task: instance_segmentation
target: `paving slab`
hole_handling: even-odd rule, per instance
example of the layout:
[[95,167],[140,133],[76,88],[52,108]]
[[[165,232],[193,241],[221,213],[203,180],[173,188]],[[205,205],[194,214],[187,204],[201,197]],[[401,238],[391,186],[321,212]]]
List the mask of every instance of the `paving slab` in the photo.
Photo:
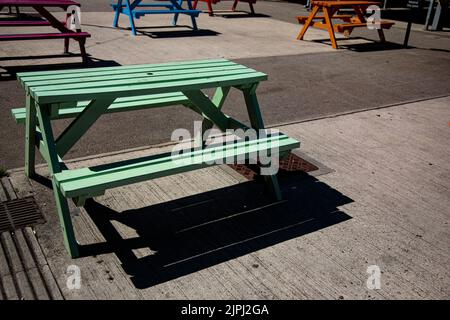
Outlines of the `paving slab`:
[[[110,190],[82,208],[71,207],[76,234],[87,255],[75,260],[69,258],[63,246],[52,193],[48,186],[45,166],[39,166],[40,180],[29,183],[21,171],[12,171],[10,179],[19,193],[34,193],[48,221],[37,229],[37,238],[64,297],[68,299],[215,299],[450,299],[450,246],[449,149],[444,147],[449,139],[450,97],[282,126],[280,130],[302,141],[302,151],[332,169],[330,173],[317,177],[292,175],[279,177],[285,201],[275,204],[265,197],[263,186],[257,182],[250,182],[226,166],[217,166]],[[78,167],[162,152],[171,146],[161,146],[69,161],[69,167]],[[81,269],[82,284],[80,289],[72,290],[66,286],[67,268],[72,264]],[[367,267],[377,265],[381,271],[381,287],[377,290],[369,290]]]
[[[30,226],[25,228],[0,232],[0,299],[15,300],[38,300],[61,299],[63,298],[52,274],[48,266],[47,261],[43,254],[34,232]],[[3,177],[0,182],[0,201],[14,200],[29,195],[22,192],[16,193],[8,177]],[[25,189],[20,187],[15,190]]]

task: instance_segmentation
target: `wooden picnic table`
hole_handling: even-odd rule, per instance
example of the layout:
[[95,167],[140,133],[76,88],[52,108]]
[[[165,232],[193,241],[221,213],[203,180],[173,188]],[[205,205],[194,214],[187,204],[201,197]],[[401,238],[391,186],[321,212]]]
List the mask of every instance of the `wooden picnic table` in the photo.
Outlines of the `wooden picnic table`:
[[[365,16],[365,12],[368,7],[372,5],[380,5],[380,2],[375,1],[347,0],[338,1],[328,0],[321,0],[317,1],[312,1],[312,10],[309,16],[296,16],[299,23],[304,25],[297,37],[298,40],[302,40],[306,32],[310,26],[328,30],[333,49],[338,49],[335,34],[335,32],[345,33],[347,37],[350,35],[354,28],[363,27],[369,27]],[[383,29],[388,29],[395,23],[390,21],[381,20],[379,21],[377,30],[381,42],[385,41]],[[341,9],[353,9],[355,14],[340,14],[337,12]],[[344,22],[334,25],[332,20],[341,20]],[[324,13],[321,16],[317,15],[320,10]]]
[[80,28],[74,31],[68,28],[67,21],[72,13],[66,13],[66,20],[62,21],[58,20],[55,16],[50,13],[47,8],[60,8],[67,12],[67,9],[72,6],[80,7],[79,3],[69,0],[0,0],[0,7],[8,6],[23,7],[31,7],[39,14],[42,19],[38,20],[21,20],[20,16],[16,19],[0,20],[0,27],[50,26],[60,31],[56,33],[32,33],[6,34],[0,35],[0,41],[36,40],[53,39],[64,39],[64,53],[68,53],[69,47],[69,40],[72,39],[76,40],[79,44],[83,61],[87,61],[87,56],[85,46],[86,38],[90,37],[90,33],[82,32]]
[[[188,7],[183,7],[183,0],[167,0],[167,2],[149,3],[143,3],[143,0],[117,0],[117,2],[111,4],[115,12],[113,27],[117,28],[120,14],[124,14],[129,16],[129,21],[133,36],[136,35],[136,29],[134,19],[138,19],[148,14],[173,14],[174,16],[172,21],[172,25],[176,25],[180,14],[184,14],[190,16],[192,24],[194,30],[197,30],[196,18],[202,11],[194,9],[190,0],[185,0]],[[140,8],[146,8],[144,9],[138,9]]]
[[[82,206],[86,199],[104,194],[105,190],[129,184],[213,165],[219,160],[248,158],[256,152],[277,152],[282,156],[299,147],[299,142],[281,133],[239,138],[232,143],[207,145],[202,136],[198,135],[195,141],[196,148],[188,148],[177,154],[169,153],[85,168],[68,169],[62,159],[102,114],[177,105],[181,105],[203,116],[202,133],[216,125],[223,133],[230,129],[248,129],[247,126],[225,114],[221,109],[231,88],[239,89],[243,94],[251,125],[255,129],[265,129],[256,94],[258,83],[267,79],[267,75],[231,61],[218,59],[159,64],[136,65],[68,70],[18,73],[17,78],[26,90],[26,107],[13,109],[12,114],[18,123],[26,123],[25,172],[29,178],[35,175],[35,146],[48,165],[66,247],[72,257],[76,257],[80,254],[73,230],[67,199],[72,199],[76,205]],[[71,124],[56,138],[51,125],[52,121],[62,118],[74,118]],[[264,175],[267,186],[276,199],[282,199],[276,175]],[[201,91],[214,88],[216,93],[210,98]]]
[[[255,13],[254,6],[253,6],[256,2],[258,0],[234,0],[231,9],[232,12],[236,11],[237,6],[239,2],[247,2],[249,5],[250,10],[252,15],[256,14]],[[220,2],[220,0],[199,0],[207,3],[208,11],[208,12],[210,16],[214,16],[214,13],[212,5]],[[193,5],[194,9],[196,9],[198,4],[198,0],[194,0],[194,4]]]

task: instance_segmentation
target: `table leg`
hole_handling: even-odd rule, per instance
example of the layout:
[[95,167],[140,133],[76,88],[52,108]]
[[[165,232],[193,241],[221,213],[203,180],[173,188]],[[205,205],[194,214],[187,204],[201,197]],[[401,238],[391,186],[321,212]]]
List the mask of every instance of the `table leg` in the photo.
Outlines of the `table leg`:
[[[178,0],[178,2],[176,1],[171,1],[175,9],[180,9],[182,5],[183,1],[184,0]],[[178,17],[179,17],[179,13],[175,13],[172,21],[172,25],[175,26],[177,25]]]
[[50,122],[50,105],[41,105],[36,104],[37,114],[42,136],[46,149],[45,151],[48,156],[48,162],[49,172],[52,178],[52,185],[61,226],[63,233],[65,246],[72,258],[75,258],[79,256],[79,248],[75,236],[71,219],[69,206],[66,198],[62,194],[59,188],[56,184],[53,178],[53,174],[61,171],[61,167],[56,149],[56,146]]
[[212,6],[212,0],[208,0],[207,2],[208,12],[209,16],[214,16],[214,12]]
[[360,6],[353,6],[353,10],[354,10],[357,16],[358,20],[359,21],[355,21],[361,23],[365,23],[366,21],[363,10],[362,9]]
[[217,107],[201,90],[192,90],[190,91],[182,91],[184,95],[188,98],[194,107],[194,110],[199,113],[206,117],[216,125],[221,131],[225,132],[228,127],[229,120]]
[[[260,110],[259,105],[255,91],[257,84],[251,88],[243,90],[245,100],[249,117],[251,124],[252,128],[259,130],[260,129],[264,129],[264,124]],[[280,190],[277,177],[276,175],[264,175],[265,182],[267,187],[277,201],[282,200],[281,190]]]
[[[362,7],[358,6],[353,6],[353,8],[357,15],[358,19],[360,23],[366,23],[366,20],[364,15],[364,11]],[[378,29],[377,30],[380,40],[380,42],[385,42],[385,38],[384,33],[382,28]]]
[[32,177],[35,173],[35,151],[36,129],[36,112],[34,99],[27,93],[26,100],[26,126],[25,149],[25,173],[28,177]]
[[[193,30],[198,30],[198,28],[196,22],[196,17],[195,19],[194,15],[189,16],[191,17],[191,21],[193,26]],[[187,0],[188,9],[191,10],[193,10],[193,8],[191,0]]]
[[116,28],[118,27],[118,23],[119,21],[120,15],[122,12],[122,0],[118,0],[117,3],[113,24],[113,27]]
[[89,59],[87,55],[85,47],[86,39],[87,38],[83,38],[78,40],[80,49],[80,51],[82,58],[83,63],[85,63],[89,61]]
[[329,32],[330,38],[332,45],[333,48],[336,49],[338,48],[334,32],[333,25],[331,20],[330,9],[325,7],[323,7],[323,10],[326,24]]
[[253,3],[249,2],[250,12],[251,10],[251,15],[255,15],[255,12],[254,8]]
[[[219,110],[217,105],[213,102],[199,90],[194,90],[190,91],[183,91],[195,108],[192,109],[200,113],[219,128],[222,132],[226,132],[227,129],[233,127],[233,122],[238,123],[232,119],[226,116]],[[255,85],[248,89],[242,89],[246,103],[249,116],[252,127],[257,130],[260,129],[264,129],[264,125],[255,93],[256,85]],[[267,186],[274,196],[276,200],[281,200],[281,193],[276,175],[263,175]],[[222,104],[225,99],[225,94],[219,91],[212,100],[219,101],[219,105]],[[245,125],[239,125],[238,128],[243,128]],[[269,166],[269,164],[264,164],[264,168]]]
[[235,11],[237,7],[239,0],[234,0],[234,2],[231,9],[233,11]]
[[297,40],[302,40],[307,30],[310,26],[312,23],[313,19],[316,15],[319,9],[319,7],[318,6],[314,6],[313,9],[304,25],[297,37]]
[[[69,44],[70,38],[65,38],[64,41],[64,54],[68,54],[69,50]],[[66,13],[66,28],[67,26],[67,22],[68,20],[71,15],[70,13]]]
[[384,42],[386,41],[385,38],[384,33],[382,28],[378,29],[377,30],[380,40],[380,42]]
[[[218,87],[212,99],[212,103],[216,106],[218,110],[222,110],[221,109],[228,95],[230,88],[231,87]],[[200,134],[196,136],[195,137],[195,147],[204,147],[206,138],[204,135],[206,131],[211,129],[214,125],[213,121],[205,117],[203,117],[201,135]]]
[[100,99],[92,100],[86,107],[70,124],[59,136],[56,141],[56,149],[58,154],[62,157],[67,153],[95,122],[102,114],[104,114],[108,107],[112,104],[115,99],[113,98],[106,98]]
[[[171,2],[174,8],[179,10],[183,10],[182,3],[183,5],[183,0],[178,0],[178,2],[175,0],[171,0]],[[198,30],[198,29],[194,15],[190,14],[189,14],[191,19],[192,27],[193,25],[193,30]],[[175,13],[174,16],[172,23],[173,26],[176,26],[178,21],[179,13]],[[191,0],[187,0],[187,7],[189,10],[193,10],[194,8],[192,4]]]
[[130,26],[132,30],[132,35],[135,36],[136,36],[136,30],[134,20],[133,14],[133,10],[130,4],[130,1],[128,0],[126,0],[126,5],[128,10],[129,16]]

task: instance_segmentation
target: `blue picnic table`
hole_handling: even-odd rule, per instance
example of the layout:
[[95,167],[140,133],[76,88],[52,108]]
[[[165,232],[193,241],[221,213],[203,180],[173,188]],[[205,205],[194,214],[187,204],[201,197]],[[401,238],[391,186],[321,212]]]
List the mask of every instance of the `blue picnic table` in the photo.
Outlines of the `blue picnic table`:
[[128,0],[118,0],[111,4],[115,12],[113,27],[117,28],[120,14],[128,15],[131,29],[133,35],[136,35],[136,30],[134,18],[138,19],[143,16],[149,14],[173,14],[174,16],[172,21],[172,25],[176,26],[179,14],[185,14],[191,17],[193,30],[197,30],[196,18],[202,11],[194,9],[190,0],[185,0],[187,6],[183,6],[183,0],[167,0],[166,2],[156,3],[143,3],[143,0],[136,0],[132,1]]

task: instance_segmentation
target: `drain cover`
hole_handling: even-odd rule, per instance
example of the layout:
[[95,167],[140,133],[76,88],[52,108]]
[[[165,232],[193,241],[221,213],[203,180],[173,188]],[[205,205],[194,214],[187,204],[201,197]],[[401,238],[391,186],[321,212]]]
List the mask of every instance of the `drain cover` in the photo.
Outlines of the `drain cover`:
[[[279,165],[280,171],[294,172],[295,171],[306,172],[310,172],[314,171],[319,170],[319,167],[307,161],[292,153],[290,153],[287,157],[282,160],[280,160]],[[258,175],[259,170],[256,165],[232,164],[234,165],[229,165],[230,167],[245,177],[249,180],[255,180]]]
[[40,211],[35,201],[34,197],[30,196],[25,198],[6,201],[0,203],[0,232],[7,231],[11,231],[25,227],[46,222]]

